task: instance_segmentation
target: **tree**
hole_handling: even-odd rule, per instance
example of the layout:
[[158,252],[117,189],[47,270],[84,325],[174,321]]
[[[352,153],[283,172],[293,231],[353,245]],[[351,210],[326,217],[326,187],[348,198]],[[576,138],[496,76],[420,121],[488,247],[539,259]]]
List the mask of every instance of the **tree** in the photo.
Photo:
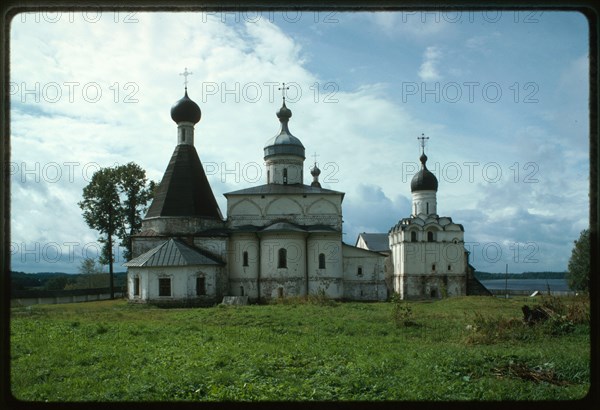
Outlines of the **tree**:
[[141,227],[141,213],[145,211],[145,206],[152,197],[154,192],[155,185],[152,181],[147,187],[147,181],[144,170],[136,164],[132,162],[125,165],[113,167],[103,168],[94,173],[90,182],[83,190],[83,201],[77,203],[83,211],[83,217],[89,227],[100,232],[99,242],[103,244],[102,251],[99,259],[100,263],[109,265],[109,270],[111,297],[114,298],[113,251],[113,237],[117,236],[120,240],[120,244],[125,247],[124,257],[128,261],[131,257],[131,236],[139,231]]
[[142,214],[146,210],[145,205],[152,199],[156,185],[152,180],[148,185],[145,171],[135,163],[131,162],[116,169],[118,180],[118,187],[122,200],[123,224],[118,232],[118,236],[121,240],[120,245],[126,249],[123,254],[125,260],[130,260],[132,256],[132,245],[131,236],[141,230]]
[[90,257],[83,259],[80,265],[79,269],[79,273],[83,275],[87,275],[101,273],[101,267],[97,266],[96,262],[94,258],[88,258]]
[[77,203],[83,211],[83,218],[90,228],[97,230],[100,234],[99,242],[103,244],[101,254],[99,259],[101,263],[109,265],[110,287],[111,299],[114,299],[113,264],[114,260],[113,256],[112,239],[116,232],[118,226],[122,225],[122,212],[120,212],[120,202],[117,187],[118,178],[115,168],[102,168],[93,174],[91,181],[83,190],[83,201]]
[[589,229],[586,229],[581,232],[578,240],[574,241],[574,245],[571,256],[568,263],[568,272],[566,277],[568,282],[569,288],[573,290],[585,291],[589,290],[590,251],[590,234]]

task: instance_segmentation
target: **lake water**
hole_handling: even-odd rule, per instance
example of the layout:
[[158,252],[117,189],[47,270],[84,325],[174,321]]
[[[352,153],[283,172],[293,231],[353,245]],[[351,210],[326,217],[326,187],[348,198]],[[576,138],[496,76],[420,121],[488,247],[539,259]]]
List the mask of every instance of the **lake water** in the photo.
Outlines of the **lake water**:
[[[570,291],[566,279],[508,279],[507,283],[507,287],[509,290],[534,291],[538,290],[539,291],[546,292],[548,285],[551,291]],[[480,282],[487,288],[491,290],[496,289],[505,290],[505,279],[494,279],[492,280],[481,280]]]

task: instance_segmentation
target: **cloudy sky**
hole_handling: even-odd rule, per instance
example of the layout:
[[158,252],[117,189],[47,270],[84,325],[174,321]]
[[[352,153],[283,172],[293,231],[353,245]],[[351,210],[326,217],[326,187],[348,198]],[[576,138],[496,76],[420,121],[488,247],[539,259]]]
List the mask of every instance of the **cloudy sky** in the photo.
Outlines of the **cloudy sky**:
[[11,25],[11,165],[12,185],[11,246],[13,270],[77,272],[82,256],[97,256],[97,233],[86,226],[77,203],[93,172],[102,167],[136,161],[154,181],[161,179],[176,143],[176,127],[169,115],[170,106],[183,95],[183,69],[190,70],[188,93],[202,108],[202,120],[196,127],[196,146],[223,214],[227,211],[223,193],[264,183],[263,145],[278,132],[277,110],[282,102],[278,83],[287,82],[289,107],[293,113],[289,128],[307,147],[306,171],[317,153],[323,187],[344,192],[344,241],[353,245],[359,232],[384,232],[410,213],[410,179],[417,169],[420,148],[417,139],[423,132],[429,138],[426,149],[429,167],[439,179],[438,213],[463,225],[472,264],[480,271],[504,272],[506,262],[511,272],[565,270],[573,242],[588,223],[589,146],[588,95],[588,25],[582,14],[562,12],[438,12],[352,13],[306,12],[116,13],[112,12],[30,13],[16,16]]

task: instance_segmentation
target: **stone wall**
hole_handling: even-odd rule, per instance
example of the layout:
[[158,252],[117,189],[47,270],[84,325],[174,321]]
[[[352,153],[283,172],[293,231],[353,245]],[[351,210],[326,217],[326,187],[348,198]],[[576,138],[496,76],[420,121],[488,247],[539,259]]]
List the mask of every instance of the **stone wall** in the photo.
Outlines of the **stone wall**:
[[379,300],[386,300],[388,291],[385,281],[385,274],[384,269],[386,256],[379,253],[366,250],[345,244],[342,247],[343,259],[344,299],[353,300],[368,300],[372,301]]

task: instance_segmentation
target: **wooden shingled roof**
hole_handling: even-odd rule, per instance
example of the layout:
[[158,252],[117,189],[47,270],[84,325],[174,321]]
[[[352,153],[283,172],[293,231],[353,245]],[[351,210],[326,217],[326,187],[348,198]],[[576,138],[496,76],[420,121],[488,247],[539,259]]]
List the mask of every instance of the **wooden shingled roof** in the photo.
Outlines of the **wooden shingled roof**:
[[180,144],[176,147],[150,207],[145,218],[165,216],[198,217],[203,217],[223,219],[221,213],[195,148],[193,145]]

